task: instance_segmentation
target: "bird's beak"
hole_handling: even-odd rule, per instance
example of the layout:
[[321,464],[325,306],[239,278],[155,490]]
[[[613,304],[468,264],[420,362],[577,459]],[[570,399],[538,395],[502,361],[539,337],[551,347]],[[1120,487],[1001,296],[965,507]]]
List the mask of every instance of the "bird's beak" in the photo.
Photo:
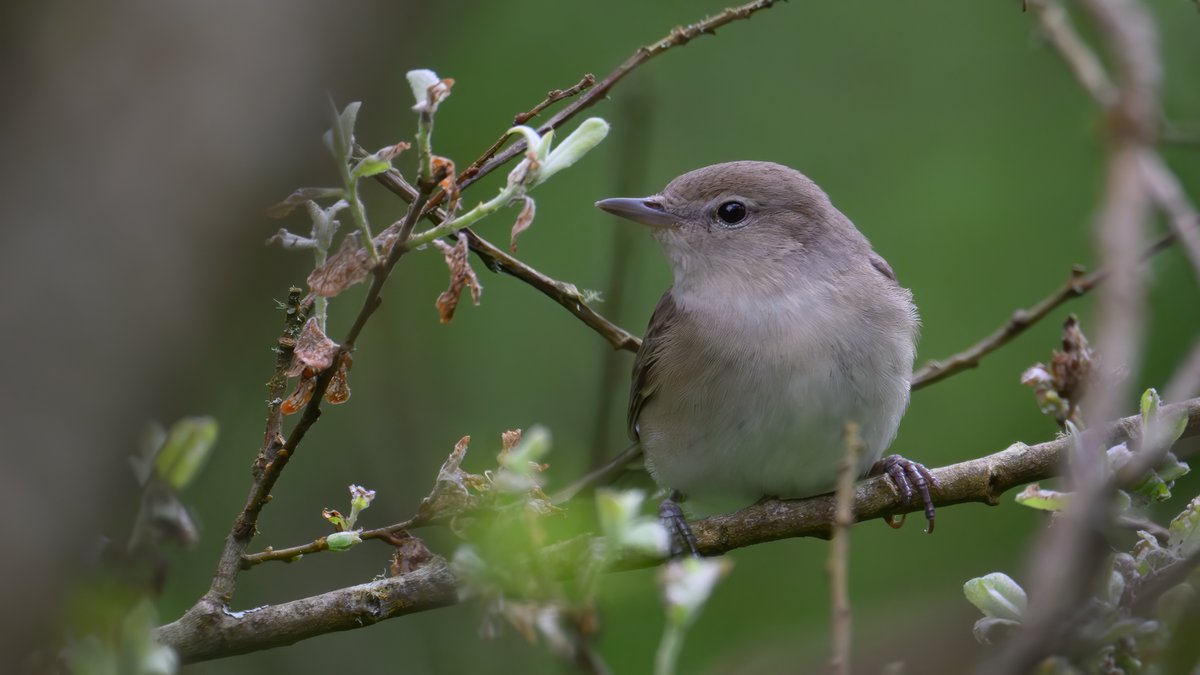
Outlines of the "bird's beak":
[[617,216],[654,228],[666,228],[674,226],[678,223],[678,219],[663,208],[655,198],[612,198],[601,200],[595,203],[597,207]]

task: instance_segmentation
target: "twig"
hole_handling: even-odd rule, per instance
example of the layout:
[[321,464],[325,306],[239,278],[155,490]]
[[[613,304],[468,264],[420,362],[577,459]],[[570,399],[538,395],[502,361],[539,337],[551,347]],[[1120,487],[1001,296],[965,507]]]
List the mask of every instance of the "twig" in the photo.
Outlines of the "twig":
[[1194,396],[1200,389],[1200,340],[1197,340],[1181,366],[1177,368],[1175,374],[1165,389],[1164,400],[1171,401],[1177,401]]
[[[321,537],[313,541],[302,545],[279,549],[269,547],[260,552],[252,554],[246,554],[242,556],[242,569],[245,570],[265,562],[275,561],[292,562],[298,560],[302,555],[318,553],[329,549],[326,537]],[[428,524],[427,520],[417,516],[405,521],[382,527],[360,532],[360,539],[365,540],[379,539],[394,545],[394,537],[402,532]]]
[[[779,0],[757,0],[739,6],[727,8],[715,15],[693,24],[672,29],[669,34],[649,45],[638,48],[631,56],[602,80],[599,84],[577,99],[538,128],[539,135],[556,128],[605,97],[610,89],[631,72],[649,60],[675,47],[681,46],[702,35],[715,33],[716,29],[737,20],[746,19],[759,11],[772,7]],[[464,172],[459,181],[460,189],[464,189],[506,163],[524,151],[527,144],[522,140],[507,148],[485,163],[474,173],[469,176]]]
[[827,573],[829,577],[831,598],[832,652],[829,672],[835,675],[850,674],[851,637],[852,621],[848,582],[849,531],[854,522],[854,485],[858,472],[859,459],[863,448],[858,426],[853,423],[847,423],[845,435],[845,451],[838,472],[837,488],[834,496],[835,508],[832,526],[832,543],[827,561]]
[[[340,358],[334,358],[330,366],[317,376],[312,397],[286,441],[281,442],[281,422],[276,401],[282,397],[273,395],[267,426],[267,435],[255,466],[250,494],[228,535],[209,590],[193,609],[205,605],[224,607],[232,600],[238,574],[243,568],[242,559],[256,532],[256,525],[261,511],[270,498],[270,492],[308,430],[321,415],[321,401],[338,367]],[[342,343],[341,352],[351,351],[363,327],[380,303],[382,288],[395,265],[406,250],[402,244],[396,243],[383,263],[374,267],[372,281],[355,321]],[[416,194],[404,223],[416,222],[433,186],[432,182]]]
[[1043,37],[1056,48],[1083,88],[1099,103],[1106,108],[1117,100],[1117,91],[1099,58],[1083,40],[1075,29],[1066,10],[1058,0],[1026,0],[1026,6],[1032,9],[1038,21]]
[[513,125],[523,125],[535,117],[552,104],[556,102],[573,96],[595,85],[596,81],[594,74],[588,73],[576,84],[565,90],[553,90],[548,93],[546,98],[527,112],[517,114],[513,120]]
[[1200,215],[1184,191],[1177,176],[1173,173],[1158,153],[1145,153],[1142,157],[1144,177],[1153,198],[1165,215],[1171,231],[1182,246],[1191,264],[1194,277],[1200,283]]
[[[596,81],[594,75],[588,73],[578,83],[565,90],[553,90],[548,93],[546,98],[528,111],[514,115],[513,126],[525,124],[555,102],[571,97],[593,86]],[[502,135],[478,158],[460,174],[459,180],[471,177],[509,141],[513,136],[507,132]],[[440,193],[431,200],[432,207],[439,206],[444,199],[445,193]]]
[[[180,619],[155,631],[156,639],[175,648],[184,663],[214,659],[292,643],[329,632],[361,627],[384,619],[453,604],[459,601],[457,582],[446,560],[436,557],[419,569],[407,574],[245,613],[232,613],[219,606],[198,604]],[[760,502],[735,513],[707,518],[690,523],[702,555],[719,555],[735,549],[791,537],[829,537],[836,501],[834,494],[799,500]],[[1056,475],[1069,449],[1070,439],[1059,439],[1032,446],[1016,445],[984,457],[933,470],[938,487],[932,493],[939,508],[967,502],[998,505],[1002,494],[1015,487]],[[854,486],[854,519],[860,522],[924,508],[907,502],[884,476]],[[579,567],[579,555],[590,555],[596,541],[590,538],[582,542],[571,540],[545,550],[554,567],[568,574]],[[1188,420],[1182,438],[1200,437],[1200,398],[1162,407],[1162,415],[1184,414]],[[1107,427],[1118,440],[1130,439],[1140,430],[1141,416],[1130,416]],[[624,569],[660,565],[660,559],[630,557],[618,561],[617,568]]]
[[[492,272],[502,272],[521,280],[553,299],[602,336],[616,349],[623,349],[636,352],[640,344],[640,339],[605,318],[584,302],[582,295],[574,285],[553,279],[524,263],[481,237],[468,227],[460,232],[467,237],[469,247]],[[412,201],[416,195],[416,189],[397,172],[389,171],[376,175],[377,179],[392,192],[406,201]],[[444,210],[426,208],[424,216],[436,225],[442,223],[446,216]]]
[[[982,358],[1010,342],[1067,301],[1085,295],[1108,278],[1109,272],[1105,267],[1089,274],[1083,274],[1081,268],[1075,268],[1066,283],[1028,309],[1016,309],[1005,323],[971,347],[945,359],[929,361],[914,373],[912,380],[912,390],[918,390],[965,370],[977,367]],[[1156,240],[1143,251],[1139,260],[1148,260],[1175,241],[1174,234],[1168,233]]]

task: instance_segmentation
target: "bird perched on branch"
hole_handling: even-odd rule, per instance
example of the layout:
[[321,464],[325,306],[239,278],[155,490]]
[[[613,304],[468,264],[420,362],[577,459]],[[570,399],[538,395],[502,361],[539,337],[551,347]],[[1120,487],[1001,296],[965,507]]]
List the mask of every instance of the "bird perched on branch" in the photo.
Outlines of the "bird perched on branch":
[[861,438],[860,475],[873,470],[887,473],[907,499],[924,498],[930,532],[934,523],[929,471],[897,455],[879,460],[893,439],[908,402],[919,320],[910,291],[901,286],[889,265],[815,183],[795,170],[775,163],[743,161],[708,166],[677,177],[658,194],[643,198],[613,198],[597,202],[598,208],[647,226],[669,259],[675,281],[656,306],[635,361],[628,413],[629,433],[641,445],[648,469],[660,486],[676,491],[662,512],[695,552],[676,502],[680,496],[755,499],[762,497],[798,498],[832,491],[845,448],[847,423],[856,424]]

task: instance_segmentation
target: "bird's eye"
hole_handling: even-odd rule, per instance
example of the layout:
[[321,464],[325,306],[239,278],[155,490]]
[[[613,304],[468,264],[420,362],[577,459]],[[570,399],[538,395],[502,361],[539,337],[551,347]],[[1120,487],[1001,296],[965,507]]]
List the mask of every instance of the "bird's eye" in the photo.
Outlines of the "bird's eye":
[[738,201],[728,201],[721,204],[717,209],[717,217],[724,223],[732,225],[740,222],[746,218],[747,210],[744,204]]

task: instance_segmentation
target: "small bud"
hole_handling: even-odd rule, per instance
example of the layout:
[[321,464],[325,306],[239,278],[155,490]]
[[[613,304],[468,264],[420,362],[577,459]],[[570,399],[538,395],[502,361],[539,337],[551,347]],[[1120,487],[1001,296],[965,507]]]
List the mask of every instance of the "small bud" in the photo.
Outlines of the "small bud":
[[557,147],[550,151],[534,178],[532,186],[540,185],[556,173],[572,165],[602,141],[607,136],[610,126],[604,119],[592,117],[586,120]]
[[362,542],[360,535],[360,531],[351,531],[337,532],[327,536],[326,541],[329,550],[338,552],[345,551]]
[[1004,619],[1014,621],[1020,621],[1027,607],[1027,596],[1021,586],[1008,576],[1002,573],[994,573],[981,577],[972,579],[965,583],[963,588],[966,599],[988,617]]
[[361,486],[352,484],[349,487],[351,498],[351,512],[347,520],[348,526],[353,527],[360,513],[368,507],[375,497],[376,493]]

